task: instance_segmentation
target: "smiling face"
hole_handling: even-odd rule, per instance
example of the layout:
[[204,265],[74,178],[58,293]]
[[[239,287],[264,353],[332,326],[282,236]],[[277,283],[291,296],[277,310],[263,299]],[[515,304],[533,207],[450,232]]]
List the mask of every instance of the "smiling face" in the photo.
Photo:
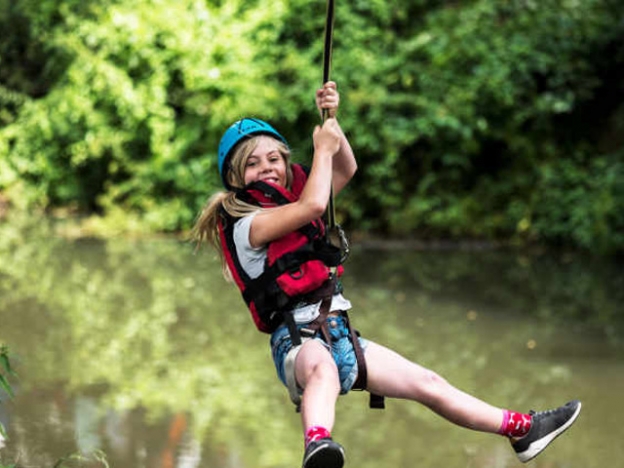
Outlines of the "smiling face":
[[280,150],[282,146],[278,141],[271,137],[267,136],[259,136],[255,147],[247,159],[244,166],[244,181],[245,185],[257,181],[262,181],[274,183],[282,187],[287,187],[287,164]]
[[[290,161],[290,150],[286,144],[267,135],[256,135],[239,143],[233,151],[231,159],[226,165],[226,176],[228,184],[233,188],[241,188],[254,180],[271,179],[288,190],[292,181],[292,171]],[[267,167],[269,162],[277,167],[274,172],[272,168]],[[285,169],[279,169],[282,164]]]

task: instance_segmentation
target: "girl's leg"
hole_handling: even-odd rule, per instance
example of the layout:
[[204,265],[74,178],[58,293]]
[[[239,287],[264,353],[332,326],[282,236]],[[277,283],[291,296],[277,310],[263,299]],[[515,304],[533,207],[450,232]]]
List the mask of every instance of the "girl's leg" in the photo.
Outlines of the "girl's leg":
[[340,391],[339,375],[337,367],[328,349],[317,340],[309,340],[302,347],[295,361],[295,376],[298,383],[304,389],[301,405],[301,413],[304,432],[305,451],[303,461],[303,468],[321,467],[334,468],[341,468],[344,464],[344,451],[342,447],[331,439],[331,431],[333,427],[335,416],[335,404]]
[[296,359],[295,366],[295,375],[298,383],[304,390],[302,398],[301,411],[302,421],[305,431],[313,427],[321,427],[331,431],[333,427],[335,415],[335,406],[340,390],[338,371],[335,363],[329,351],[318,340],[308,340],[303,346]]
[[524,414],[494,407],[454,387],[437,374],[414,363],[409,361],[398,354],[382,346],[369,342],[366,351],[366,358],[368,374],[368,389],[373,393],[398,398],[414,400],[422,403],[448,420],[464,427],[485,432],[496,433],[509,437],[513,448],[520,461],[527,462],[539,454],[557,437],[569,428],[577,418],[581,409],[581,401],[573,400],[556,409],[535,413]]
[[494,433],[499,431],[504,418],[503,410],[490,405],[454,387],[436,373],[410,361],[393,351],[373,342],[369,342],[365,353],[368,376],[368,390],[374,393],[391,397],[418,401],[448,420],[461,426],[480,431]]

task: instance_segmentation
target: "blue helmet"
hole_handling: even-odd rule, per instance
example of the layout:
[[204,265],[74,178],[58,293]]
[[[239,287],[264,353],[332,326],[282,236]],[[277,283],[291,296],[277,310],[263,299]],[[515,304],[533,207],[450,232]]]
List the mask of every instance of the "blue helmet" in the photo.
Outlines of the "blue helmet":
[[241,141],[252,136],[262,134],[273,136],[287,145],[286,139],[281,135],[270,125],[262,120],[251,118],[243,118],[230,126],[226,131],[221,139],[218,149],[218,167],[221,178],[224,185],[227,189],[231,188],[227,181],[226,176],[232,151],[237,144]]

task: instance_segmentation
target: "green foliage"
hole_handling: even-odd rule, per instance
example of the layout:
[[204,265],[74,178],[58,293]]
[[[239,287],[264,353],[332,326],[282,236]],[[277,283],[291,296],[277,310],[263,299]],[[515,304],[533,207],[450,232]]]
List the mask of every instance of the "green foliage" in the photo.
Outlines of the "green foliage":
[[531,208],[531,217],[536,220],[529,229],[534,235],[543,237],[550,243],[576,245],[586,248],[597,248],[606,251],[621,247],[624,240],[624,213],[622,209],[624,200],[624,154],[616,154],[606,157],[600,157],[595,159],[579,157],[560,160],[550,164],[541,166],[535,197],[536,202]]
[[[512,238],[609,251],[624,249],[621,233],[624,196],[616,174],[621,174],[624,120],[622,79],[624,75],[624,4],[611,0],[473,1],[450,5],[436,0],[338,2],[333,74],[344,94],[340,118],[356,150],[361,170],[337,206],[345,223],[353,228],[424,237]],[[320,80],[325,2],[298,0],[204,2],[171,0],[16,2],[3,1],[0,13],[0,105],[0,188],[12,199],[49,209],[65,207],[89,215],[104,215],[127,230],[137,223],[145,229],[172,231],[189,228],[208,194],[219,188],[215,160],[216,147],[224,127],[241,116],[252,115],[271,120],[287,136],[299,160],[308,159],[311,129],[318,121],[312,95]]]
[[[601,77],[595,75],[598,68],[604,66],[599,50],[605,51],[622,30],[611,16],[609,4],[604,2],[563,2],[541,2],[539,6],[524,2],[485,2],[481,1],[459,8],[444,8],[428,12],[422,23],[407,29],[401,38],[399,29],[390,20],[382,29],[399,31],[386,40],[382,37],[370,43],[367,52],[373,57],[393,57],[378,63],[370,60],[372,70],[356,75],[347,70],[350,81],[362,81],[360,109],[355,113],[366,131],[355,137],[355,147],[374,147],[376,152],[361,154],[366,174],[360,181],[366,206],[383,214],[377,218],[380,229],[389,220],[389,231],[410,232],[416,229],[436,235],[481,235],[512,234],[519,219],[513,217],[510,208],[534,197],[535,178],[538,165],[569,158],[569,151],[595,135],[588,132],[562,137],[557,125],[574,123],[557,121],[559,116],[571,113],[588,99],[600,97]],[[353,65],[369,63],[365,60],[353,60]],[[367,116],[372,120],[361,122],[361,116]]]
[[83,466],[107,468],[110,466],[107,461],[106,456],[102,451],[95,451],[93,454],[85,455],[81,453],[73,453],[61,458],[55,463],[53,468],[70,468]]

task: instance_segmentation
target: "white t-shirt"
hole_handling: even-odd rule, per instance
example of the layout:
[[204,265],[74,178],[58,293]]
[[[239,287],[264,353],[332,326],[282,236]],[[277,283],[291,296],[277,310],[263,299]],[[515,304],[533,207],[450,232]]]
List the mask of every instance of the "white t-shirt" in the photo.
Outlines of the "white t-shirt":
[[[233,236],[237,255],[241,265],[244,270],[252,279],[258,277],[264,271],[264,267],[267,256],[267,247],[265,246],[254,248],[250,245],[249,236],[252,221],[257,212],[242,218],[235,223],[233,231]],[[308,304],[295,308],[292,312],[296,323],[306,323],[310,322],[318,317],[321,303],[320,300],[318,303]],[[330,310],[349,310],[352,304],[341,294],[335,294],[332,299]]]

